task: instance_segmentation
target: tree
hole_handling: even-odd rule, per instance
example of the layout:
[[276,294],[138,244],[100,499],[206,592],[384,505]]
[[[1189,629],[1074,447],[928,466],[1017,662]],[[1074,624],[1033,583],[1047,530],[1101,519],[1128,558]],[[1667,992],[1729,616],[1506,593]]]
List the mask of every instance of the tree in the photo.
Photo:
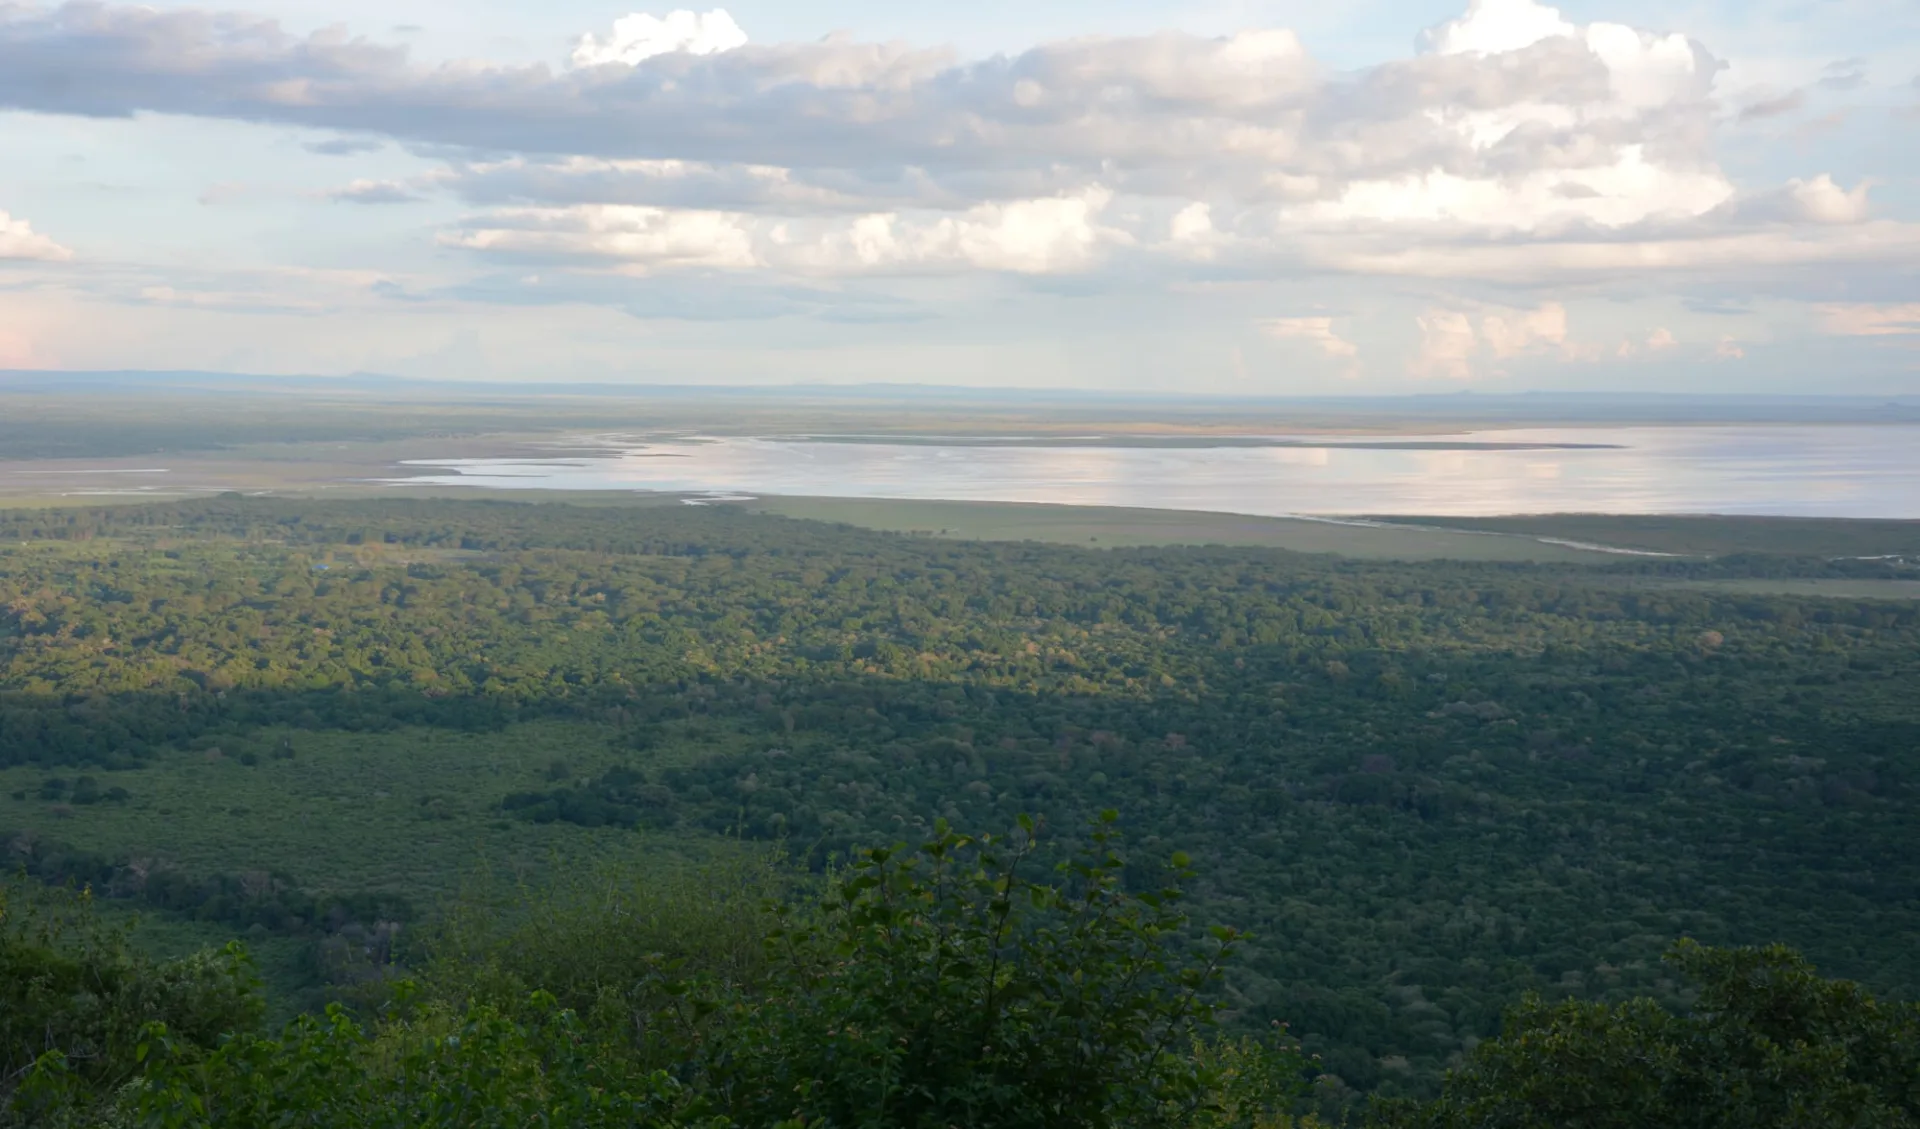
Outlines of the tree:
[[[88,894],[57,891],[34,892],[30,887],[0,884],[0,1126],[13,1114],[33,1124],[36,1110],[74,1086],[105,1092],[120,1085],[140,1072],[137,1047],[148,1024],[162,1023],[174,1032],[183,1054],[204,1054],[224,1035],[251,1030],[264,1010],[251,961],[237,944],[174,961],[150,961],[131,946],[125,930],[107,927],[92,914]],[[15,1093],[37,1070],[63,1080],[51,1091]]]
[[861,1129],[961,1126],[1042,1127],[1179,1124],[1257,1124],[1296,1092],[1302,1065],[1290,1046],[1241,1044],[1231,1056],[1195,1054],[1213,1028],[1218,1006],[1208,995],[1241,935],[1225,927],[1212,928],[1204,951],[1186,959],[1188,919],[1181,905],[1189,860],[1176,854],[1165,888],[1135,895],[1124,888],[1120,837],[1110,811],[1099,818],[1084,848],[1056,866],[1057,883],[1043,883],[1035,823],[1023,817],[1015,838],[958,836],[943,825],[914,852],[902,846],[864,851],[838,879],[818,917],[791,919],[773,932],[773,975],[751,993],[724,1003],[705,1054],[714,1089],[739,1123],[766,1124],[788,1120]]
[[1646,998],[1615,1005],[1574,1001],[1551,1005],[1532,995],[1509,1013],[1502,1036],[1476,1047],[1466,1067],[1449,1077],[1442,1097],[1430,1103],[1382,1103],[1371,1122],[1382,1129],[1802,1129],[1897,1129],[1920,1125],[1920,1005],[1881,1003],[1851,982],[1821,978],[1807,961],[1787,947],[1717,949],[1682,940],[1669,951],[1667,961],[1698,985],[1698,997],[1687,1015],[1674,1015]]

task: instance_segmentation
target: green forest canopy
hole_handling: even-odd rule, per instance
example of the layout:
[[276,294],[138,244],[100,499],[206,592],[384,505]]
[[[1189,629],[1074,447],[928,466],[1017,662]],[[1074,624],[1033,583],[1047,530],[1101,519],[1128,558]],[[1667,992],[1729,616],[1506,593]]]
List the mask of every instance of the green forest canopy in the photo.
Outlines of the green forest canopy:
[[[1322,1089],[1429,1096],[1526,990],[1616,1003],[1641,994],[1683,1008],[1688,988],[1659,957],[1681,935],[1716,944],[1790,943],[1826,969],[1898,999],[1920,995],[1920,861],[1915,861],[1920,605],[1760,596],[1624,584],[1651,576],[1823,574],[1830,562],[1781,558],[1579,566],[1358,562],[1248,549],[1115,550],[932,542],[712,508],[618,509],[445,501],[322,503],[226,498],[184,505],[0,514],[1,831],[17,866],[167,912],[313,943],[316,974],[342,983],[342,952],[392,958],[392,922],[432,917],[435,907],[351,873],[263,873],[241,840],[220,868],[171,867],[169,842],[90,842],[72,832],[143,810],[157,781],[219,748],[264,784],[305,735],[491,732],[537,719],[573,729],[601,750],[593,764],[547,760],[475,803],[432,813],[481,841],[501,822],[703,841],[732,837],[782,844],[815,870],[865,844],[931,835],[935,820],[991,829],[1029,811],[1062,828],[1114,807],[1143,851],[1192,853],[1194,906],[1251,934],[1224,983],[1232,1021],[1249,1031],[1283,1020],[1330,1074]],[[421,824],[394,822],[390,851],[406,852]]]

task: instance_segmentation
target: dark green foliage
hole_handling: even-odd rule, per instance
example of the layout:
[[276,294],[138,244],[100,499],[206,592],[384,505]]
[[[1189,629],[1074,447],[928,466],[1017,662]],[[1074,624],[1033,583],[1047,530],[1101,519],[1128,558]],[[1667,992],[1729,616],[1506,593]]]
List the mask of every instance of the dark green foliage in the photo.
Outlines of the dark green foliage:
[[[863,844],[929,836],[934,822],[997,828],[1027,810],[1067,825],[1109,806],[1126,811],[1144,849],[1188,848],[1206,868],[1195,903],[1255,933],[1230,977],[1244,1025],[1286,1020],[1349,1090],[1423,1095],[1523,991],[1683,1003],[1657,957],[1676,935],[1727,945],[1779,940],[1886,995],[1920,995],[1920,700],[1920,604],[1694,591],[1601,567],[1351,562],[1238,549],[1089,551],[910,539],[708,508],[616,509],[434,501],[323,503],[230,498],[170,506],[0,514],[0,760],[22,801],[0,800],[7,826],[95,850],[79,830],[124,809],[69,798],[83,774],[139,812],[164,775],[222,756],[271,811],[277,758],[381,733],[400,757],[410,725],[479,732],[542,717],[580,736],[558,767],[545,749],[452,806],[448,780],[410,779],[404,816],[369,832],[396,859],[427,837],[475,842],[633,827],[653,835],[781,842],[815,871]],[[120,839],[96,890],[135,897],[129,867],[170,847]],[[294,868],[315,900],[366,883],[304,864]],[[211,875],[271,871],[239,840]],[[314,833],[292,819],[264,831],[296,844]]]
[[[612,826],[631,828],[642,826],[672,826],[674,794],[636,770],[623,766],[608,770],[595,779],[579,781],[576,785],[544,791],[515,792],[502,799],[500,808],[520,818],[538,822],[562,821],[588,827]],[[564,779],[564,765],[555,762],[560,774],[550,771],[549,780]]]
[[430,998],[457,1003],[474,1000],[513,1014],[538,990],[553,995],[559,1006],[577,1013],[599,1037],[628,1042],[649,1029],[655,1016],[684,994],[675,984],[695,980],[714,986],[737,987],[757,983],[767,966],[767,939],[780,905],[814,891],[775,854],[736,852],[703,866],[645,870],[611,867],[558,876],[551,884],[517,890],[509,899],[473,889],[425,926],[419,979]]
[[[78,1039],[42,1052],[25,1029],[7,1031],[23,1083],[0,1103],[0,1116],[38,1125],[133,1123],[179,1129],[286,1126],[811,1126],[823,1129],[937,1129],[948,1126],[1183,1126],[1205,1129],[1275,1127],[1304,1080],[1304,1063],[1285,1039],[1211,1041],[1218,972],[1238,936],[1215,928],[1203,951],[1191,948],[1180,885],[1188,876],[1180,858],[1166,888],[1133,896],[1121,887],[1124,864],[1110,816],[1049,883],[1022,874],[1038,865],[1030,820],[1012,841],[940,833],[919,848],[867,851],[830,883],[824,904],[776,908],[722,930],[765,940],[759,961],[675,958],[622,945],[575,910],[561,931],[589,944],[542,975],[524,956],[503,949],[530,936],[522,929],[495,936],[483,951],[449,951],[427,994],[402,984],[379,1021],[362,1025],[338,1005],[296,1021],[278,1038],[262,1038],[238,1023],[220,1040],[208,1038],[205,1015],[150,1008],[116,1030],[115,1071],[94,1071]],[[698,900],[656,902],[640,934],[685,948]],[[643,999],[620,984],[650,982],[650,1003],[621,1016],[608,1013],[609,988],[627,1009]],[[54,1024],[83,1005],[55,996],[34,1017]],[[546,979],[592,1007],[585,1017],[544,986]],[[524,989],[523,974],[539,987],[498,1003],[491,995]],[[34,960],[66,959],[43,945]],[[603,921],[627,916],[602,903]],[[475,936],[454,927],[442,941]]]
[[536,1124],[577,1129],[666,1129],[681,1126],[719,1129],[727,1124],[665,1071],[642,1071],[609,1047],[586,1040],[574,1014],[553,1008],[551,997],[536,996],[530,1008],[542,1014],[538,1023],[518,1023],[481,1006],[451,1014],[437,1010],[399,1014],[369,1030],[338,1005],[296,1021],[277,1039],[243,1034],[225,1041],[210,1054],[184,1044],[172,1029],[158,1022],[143,1029],[136,1047],[143,1073],[137,1082],[117,1093],[95,1098],[66,1075],[67,1061],[50,1057],[30,1080],[22,1101],[43,1124],[133,1123],[158,1129],[333,1129],[515,1129]]
[[[762,981],[722,999],[703,1049],[712,1090],[744,1125],[796,1120],[811,1125],[914,1129],[959,1125],[1038,1127],[1189,1125],[1216,1115],[1217,1079],[1190,1051],[1213,1028],[1217,1005],[1209,994],[1239,936],[1219,927],[1192,961],[1181,959],[1187,922],[1179,883],[1191,877],[1179,856],[1168,886],[1134,896],[1122,888],[1124,865],[1109,814],[1085,847],[1046,883],[1030,831],[1010,839],[961,837],[942,828],[915,852],[902,846],[865,852],[837,880],[820,916],[786,921],[769,936],[776,955]],[[1288,1089],[1301,1080],[1297,1062]]]
[[1571,1001],[1553,1005],[1531,995],[1508,1015],[1502,1036],[1479,1046],[1435,1102],[1385,1105],[1371,1122],[1385,1129],[1878,1129],[1920,1126],[1920,1005],[1880,1003],[1852,982],[1821,979],[1804,959],[1785,947],[1714,949],[1682,941],[1667,958],[1698,987],[1691,1010],[1677,1016],[1647,998],[1612,1005]]
[[0,841],[11,843],[9,862],[21,874],[49,885],[91,889],[95,893],[201,921],[219,922],[241,931],[257,928],[273,934],[297,937],[339,932],[349,925],[407,921],[414,917],[414,908],[403,896],[337,891],[316,896],[287,874],[266,871],[191,875],[143,860],[136,866],[36,835],[12,834],[0,828]]
[[238,946],[174,961],[154,962],[131,947],[124,932],[105,927],[89,912],[85,895],[31,891],[0,884],[0,1125],[20,1083],[42,1059],[61,1061],[63,1073],[93,1091],[110,1092],[139,1071],[138,1044],[148,1023],[165,1023],[186,1055],[209,1051],[224,1034],[249,1031],[263,1012],[253,968]]

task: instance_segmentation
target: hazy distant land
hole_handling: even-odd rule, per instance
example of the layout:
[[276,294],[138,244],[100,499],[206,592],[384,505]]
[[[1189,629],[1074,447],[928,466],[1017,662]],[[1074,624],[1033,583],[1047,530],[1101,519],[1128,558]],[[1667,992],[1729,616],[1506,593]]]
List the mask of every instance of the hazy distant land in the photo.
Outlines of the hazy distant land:
[[[416,460],[581,458],[626,453],[647,442],[686,442],[691,435],[785,437],[787,442],[959,447],[1164,449],[1313,447],[1394,451],[1598,450],[1611,444],[1518,442],[1431,433],[1611,423],[1920,422],[1920,402],[1836,398],[1452,396],[1325,400],[1170,401],[1037,393],[996,397],[954,389],[855,388],[717,389],[437,385],[377,378],[291,381],[201,374],[0,374],[0,506],[106,504],[181,498],[229,491],[324,497],[399,496],[490,497],[622,506],[678,505],[679,493],[626,490],[507,490],[405,481],[426,475]],[[1920,553],[1920,522],[1580,515],[1475,519],[1408,516],[1353,522],[1136,507],[766,495],[738,504],[769,513],[935,537],[1052,542],[1102,548],[1187,544],[1258,546],[1368,558],[1594,562],[1623,559],[1605,548],[1696,556],[1748,551],[1864,556]]]

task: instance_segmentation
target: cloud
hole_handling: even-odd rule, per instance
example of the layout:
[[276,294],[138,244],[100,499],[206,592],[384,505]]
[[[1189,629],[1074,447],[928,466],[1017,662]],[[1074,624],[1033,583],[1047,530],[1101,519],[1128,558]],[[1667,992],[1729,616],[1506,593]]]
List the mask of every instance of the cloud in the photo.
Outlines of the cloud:
[[1861,57],[1854,57],[1827,64],[1823,69],[1823,75],[1818,84],[1825,89],[1837,91],[1848,91],[1856,89],[1865,84],[1868,59]]
[[1355,344],[1341,337],[1334,330],[1332,317],[1314,316],[1310,317],[1290,317],[1266,319],[1258,323],[1259,330],[1270,337],[1283,340],[1300,340],[1311,344],[1328,357],[1349,360],[1357,357],[1358,349]]
[[1862,181],[1851,190],[1843,190],[1826,173],[1810,180],[1794,180],[1789,183],[1788,194],[1798,207],[1801,218],[1814,223],[1829,224],[1848,224],[1859,223],[1867,218],[1869,181]]
[[1656,354],[1678,347],[1679,341],[1671,331],[1661,326],[1653,330],[1642,343],[1627,339],[1621,340],[1615,348],[1614,355],[1620,359],[1632,358],[1644,351],[1649,354]]
[[581,37],[570,58],[575,67],[591,67],[611,64],[633,66],[658,56],[676,53],[703,56],[732,50],[748,43],[747,35],[726,11],[717,9],[703,14],[685,10],[675,10],[663,18],[639,12],[616,20],[609,36],[589,35]]
[[1870,337],[1915,334],[1920,334],[1920,302],[1888,305],[1860,304],[1838,304],[1821,307],[1822,325],[1826,333],[1843,336]]
[[1738,117],[1743,122],[1765,120],[1793,113],[1803,108],[1806,102],[1806,93],[1804,89],[1796,89],[1786,94],[1751,103],[1740,110]]
[[27,220],[14,218],[4,211],[0,211],[0,261],[9,260],[64,261],[72,258],[72,252],[45,235],[35,232]]
[[1677,233],[1637,239],[1575,238],[1534,242],[1471,240],[1413,242],[1387,239],[1303,240],[1295,246],[1296,262],[1328,272],[1393,275],[1444,280],[1472,279],[1516,285],[1540,285],[1579,281],[1644,281],[1651,275],[1665,275],[1674,281],[1715,280],[1747,286],[1799,276],[1812,267],[1904,269],[1920,252],[1920,225],[1881,220],[1845,225]]
[[862,213],[882,208],[915,207],[962,208],[976,202],[970,195],[940,186],[924,173],[910,172],[882,178],[859,170],[797,170],[768,165],[711,163],[673,159],[649,160],[572,156],[561,158],[520,157],[453,164],[435,178],[440,187],[475,205],[522,204],[565,205],[593,203],[702,208],[781,214]]
[[1604,351],[1599,344],[1577,341],[1570,336],[1567,311],[1560,302],[1546,302],[1533,309],[1492,308],[1480,315],[1478,325],[1466,311],[1441,309],[1429,310],[1415,318],[1421,341],[1408,369],[1415,376],[1467,380],[1479,374],[1480,361],[1502,362],[1524,357],[1554,358],[1566,361],[1598,361]]
[[746,268],[760,264],[751,235],[739,217],[716,211],[680,211],[620,205],[585,205],[564,209],[507,209],[472,219],[463,230],[442,234],[441,241],[448,246],[518,258],[599,260],[645,270],[679,267]]
[[1473,0],[1466,15],[1428,32],[1423,37],[1431,50],[1441,54],[1492,54],[1516,51],[1547,39],[1574,35],[1577,29],[1555,10],[1526,0]]
[[1535,310],[1510,315],[1490,314],[1482,321],[1482,338],[1495,359],[1505,359],[1521,355],[1540,346],[1565,346],[1567,339],[1567,318],[1564,306],[1558,303],[1547,303]]
[[318,155],[339,156],[355,155],[379,151],[387,147],[387,142],[381,139],[364,137],[339,137],[304,144],[303,148]]
[[1723,336],[1715,347],[1714,354],[1715,359],[1724,361],[1745,359],[1746,354],[1745,350],[1732,336]]
[[829,270],[966,267],[1022,274],[1054,273],[1086,266],[1104,244],[1129,242],[1126,234],[1101,225],[1098,218],[1113,196],[1097,186],[1075,195],[1023,201],[984,204],[960,216],[918,221],[894,215],[873,215],[860,218],[849,227],[782,257],[789,262]]
[[419,202],[422,198],[404,185],[394,182],[357,179],[346,186],[327,193],[328,197],[337,202],[377,205],[402,204]]
[[[1469,180],[1500,182],[1515,169],[1578,160],[1609,169],[1626,146],[1677,137],[1709,114],[1710,65],[1682,36],[1650,36],[1619,25],[1595,24],[1488,58],[1439,51],[1349,75],[1326,72],[1288,30],[1266,29],[1215,39],[1172,33],[1134,37],[1091,37],[1041,45],[1018,55],[958,63],[949,52],[831,38],[817,43],[749,46],[723,12],[630,17],[583,45],[585,65],[567,69],[466,62],[427,67],[410,62],[407,50],[329,31],[301,38],[258,16],[193,9],[74,4],[0,9],[0,105],[53,113],[128,115],[142,110],[311,126],[480,152],[763,165],[798,170],[923,170],[935,178],[1013,170],[1004,198],[1033,195],[1032,176],[1059,166],[1083,183],[1097,177],[1121,192],[1199,197],[1216,190],[1246,201],[1304,189],[1335,199],[1350,181],[1392,181],[1438,169]],[[1528,0],[1508,0],[1504,8],[1552,13]]]
[[612,205],[503,209],[477,215],[441,239],[445,245],[497,256],[592,262],[644,272],[680,268],[741,269],[776,267],[796,274],[935,273],[973,269],[1022,274],[1056,273],[1085,266],[1104,246],[1128,244],[1129,237],[1098,222],[1112,195],[1097,187],[1069,196],[980,205],[957,216],[875,213],[848,219],[785,222],[737,212]]
[[1472,361],[1478,349],[1478,341],[1472,323],[1465,314],[1455,311],[1435,310],[1417,316],[1415,320],[1421,336],[1418,352],[1408,370],[1416,377],[1441,377],[1462,381],[1471,379],[1474,374]]
[[[587,272],[754,271],[791,276],[986,271],[1037,276],[1109,270],[1176,278],[1368,274],[1554,288],[1570,282],[1643,286],[1650,275],[1744,285],[1817,267],[1899,270],[1920,248],[1920,225],[1871,217],[1866,182],[1847,188],[1812,172],[1761,193],[1740,187],[1715,159],[1716,132],[1728,126],[1715,57],[1689,37],[1606,22],[1578,23],[1537,0],[1472,0],[1464,14],[1427,32],[1419,54],[1352,71],[1326,67],[1283,28],[1212,38],[1175,33],[1073,38],[987,59],[839,36],[808,43],[753,43],[725,10],[625,15],[548,65],[415,61],[405,47],[330,30],[300,36],[261,16],[187,7],[76,3],[45,7],[0,2],[0,108],[112,117],[151,112],[276,124],[337,133],[307,147],[333,155],[396,142],[442,166],[407,182],[355,181],[333,198],[374,204],[445,192],[473,213],[438,234],[443,245],[489,259],[544,261]],[[1481,313],[1462,314],[1480,361],[1545,348],[1537,301],[1519,297],[1490,336]],[[1849,59],[1827,69],[1838,82],[1860,70]]]

